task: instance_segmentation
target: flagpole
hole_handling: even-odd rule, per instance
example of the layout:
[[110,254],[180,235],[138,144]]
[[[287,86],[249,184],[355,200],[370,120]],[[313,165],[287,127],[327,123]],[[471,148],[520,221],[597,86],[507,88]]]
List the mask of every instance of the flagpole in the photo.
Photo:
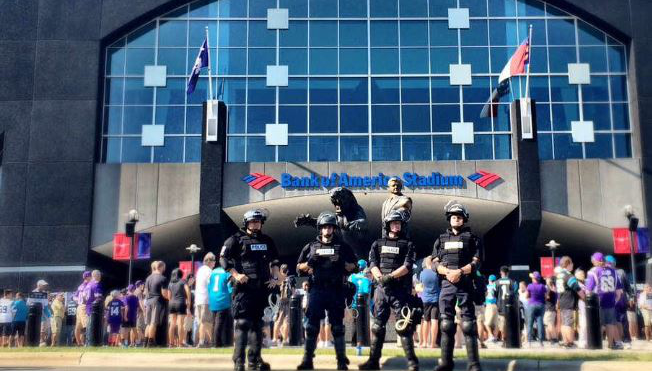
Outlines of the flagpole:
[[529,88],[530,72],[532,56],[532,35],[533,27],[531,23],[529,26],[528,47],[528,62],[526,78],[526,87],[525,96],[526,100],[529,99]]
[[208,60],[208,68],[209,88],[209,100],[212,100],[213,98],[212,76],[211,63],[210,51],[209,42],[209,30],[208,26],[205,27],[206,39],[207,50]]

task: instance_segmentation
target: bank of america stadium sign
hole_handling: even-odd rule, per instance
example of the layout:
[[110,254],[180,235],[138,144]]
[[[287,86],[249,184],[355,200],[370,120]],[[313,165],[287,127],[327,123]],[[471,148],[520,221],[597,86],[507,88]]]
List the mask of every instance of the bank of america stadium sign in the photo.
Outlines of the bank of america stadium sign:
[[[356,189],[374,189],[387,187],[388,181],[394,175],[388,175],[381,173],[371,176],[358,176],[345,173],[333,173],[329,176],[324,176],[313,173],[309,176],[297,176],[287,173],[282,173],[279,181],[267,175],[259,173],[252,173],[241,179],[255,189],[259,190],[265,186],[278,182],[283,189],[307,189],[341,187]],[[403,181],[405,187],[414,188],[465,188],[465,178],[460,175],[444,175],[438,172],[433,172],[427,176],[412,172],[406,172],[400,177]],[[480,170],[467,178],[485,189],[502,178],[499,175]]]

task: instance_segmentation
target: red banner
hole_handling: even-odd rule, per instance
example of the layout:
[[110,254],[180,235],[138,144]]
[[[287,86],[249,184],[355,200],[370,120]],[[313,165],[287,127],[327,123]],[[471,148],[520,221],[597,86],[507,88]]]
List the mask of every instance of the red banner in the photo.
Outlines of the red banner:
[[542,277],[546,278],[554,275],[554,266],[552,257],[541,257],[540,259],[541,273]]
[[131,243],[130,238],[123,233],[115,233],[113,241],[113,260],[129,260],[130,256],[130,247]]
[[[186,279],[187,275],[191,273],[191,261],[180,261],[179,264],[179,268],[183,273],[183,279]],[[196,273],[201,266],[202,262],[200,261],[195,261],[195,269],[194,271],[196,275]]]
[[[614,254],[630,254],[630,231],[626,228],[614,228],[612,231],[613,240],[614,248]],[[634,241],[634,251],[637,251],[637,241]]]

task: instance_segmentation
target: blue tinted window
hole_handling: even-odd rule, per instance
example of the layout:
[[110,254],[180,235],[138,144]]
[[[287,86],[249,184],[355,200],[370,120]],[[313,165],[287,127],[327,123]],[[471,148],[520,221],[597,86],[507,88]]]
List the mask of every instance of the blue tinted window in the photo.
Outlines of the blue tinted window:
[[[518,39],[517,30],[517,24],[515,20],[489,20],[489,29],[490,41],[492,46],[511,46],[520,45],[521,40]],[[524,40],[527,36],[527,34],[521,35]]]
[[309,80],[310,94],[310,101],[312,104],[337,103],[337,79],[333,78],[312,78]]
[[369,131],[368,122],[368,109],[367,105],[359,106],[340,106],[340,132],[345,133],[366,133]]
[[187,96],[187,104],[201,104],[208,99],[208,79],[200,76],[193,93]]
[[610,72],[625,72],[626,61],[625,54],[625,48],[622,46],[615,46],[609,45],[608,50],[609,68]]
[[151,147],[145,147],[141,146],[141,137],[130,138],[123,138],[122,145],[122,162],[139,163],[147,163],[151,162]]
[[570,130],[571,126],[571,121],[577,121],[579,118],[579,109],[577,104],[552,104],[552,110],[553,126],[554,130],[561,131]]
[[483,20],[470,20],[470,29],[462,29],[460,33],[461,35],[461,41],[462,45],[471,46],[486,46],[488,42],[487,29],[487,21]]
[[357,137],[348,137],[344,136],[340,138],[340,161],[369,161],[369,139],[367,136]]
[[612,105],[613,117],[613,128],[616,130],[626,130],[630,129],[629,121],[628,106],[624,104],[617,103]]
[[218,80],[216,86],[221,95],[220,99],[224,101],[227,105],[234,104],[242,104],[246,103],[246,80],[243,78],[233,78],[225,79],[223,78]]
[[607,77],[601,76],[591,76],[591,83],[587,85],[582,85],[582,92],[584,101],[598,101],[600,102],[609,100],[609,93],[608,82]]
[[246,17],[247,13],[247,2],[240,0],[218,0],[219,12],[219,16],[224,18],[225,17]]
[[432,99],[433,103],[456,103],[460,101],[460,88],[457,86],[451,86],[449,77],[434,77],[431,79],[432,93]]
[[[218,22],[205,20],[194,20],[189,22],[188,39],[188,46],[197,53],[205,40],[206,36],[206,27],[208,27],[210,36],[209,47],[216,47],[220,43],[220,39],[215,40],[213,35],[217,35]],[[186,37],[184,30],[183,33],[175,36],[183,39],[183,45],[170,45],[173,46],[185,46],[186,42],[185,41]],[[225,45],[219,45],[220,47]]]
[[428,23],[425,21],[400,21],[400,38],[401,46],[428,46]]
[[439,0],[435,1],[431,0],[429,3],[429,17],[447,17],[449,8],[457,8],[457,0]]
[[578,101],[578,94],[577,85],[570,85],[567,77],[555,77],[550,77],[551,91],[551,100],[554,102],[571,101]]
[[201,144],[202,142],[201,137],[187,137],[185,140],[185,162],[200,162],[201,158]]
[[126,75],[144,75],[144,65],[154,65],[154,49],[150,48],[134,48],[132,49],[127,49],[126,56]]
[[266,86],[266,78],[248,78],[248,104],[274,104],[275,100],[275,89],[270,87]]
[[309,0],[309,11],[311,17],[336,17],[338,13],[337,8],[337,2],[332,0]]
[[552,127],[550,115],[550,104],[542,104],[538,102],[536,104],[536,111],[537,131],[548,131],[552,130]]
[[550,100],[549,91],[548,77],[532,76],[530,79],[530,94],[531,98],[537,100],[537,103],[542,102],[546,102]]
[[431,73],[438,74],[449,73],[450,64],[458,64],[458,49],[453,47],[445,47],[443,48],[431,48],[431,56],[430,60],[431,64]]
[[227,144],[227,160],[230,162],[245,162],[245,137],[229,137]]
[[353,103],[367,103],[368,99],[367,94],[367,78],[341,78],[340,81],[340,103],[344,104]]
[[531,69],[531,73],[548,73],[548,65],[547,61],[548,57],[547,49],[544,47],[531,47],[531,63],[530,67]]
[[288,124],[288,133],[307,133],[307,106],[279,106],[279,122]]
[[187,21],[161,21],[159,25],[159,29],[158,42],[159,47],[164,46],[186,46]]
[[585,144],[586,152],[586,158],[613,158],[613,151],[612,134],[595,133],[594,142]]
[[310,133],[336,133],[338,130],[338,119],[337,106],[310,106]]
[[477,135],[477,133],[474,137],[474,144],[465,144],[465,158],[468,160],[472,160],[493,159],[493,144],[491,135]]
[[398,21],[372,21],[370,25],[371,46],[398,46]]
[[276,31],[267,29],[267,21],[249,21],[249,46],[269,46],[273,47],[276,46]]
[[339,48],[340,56],[340,74],[366,74],[368,70],[368,54],[366,48]]
[[403,144],[403,161],[431,161],[431,136],[402,136]]
[[537,139],[539,146],[539,156],[540,160],[549,160],[553,159],[552,138],[552,134],[538,134]]
[[491,55],[491,72],[499,74],[505,66],[508,60],[509,60],[516,50],[516,47],[491,47],[490,53]]
[[397,8],[398,2],[395,0],[369,0],[370,4],[370,13],[371,17],[396,17],[398,14],[398,6]]
[[[228,109],[228,133],[245,133],[246,114],[246,110],[245,106],[230,106]],[[201,133],[201,125],[197,125],[199,130],[198,133]],[[198,113],[201,114],[201,107],[197,107],[199,108]],[[201,120],[202,119],[200,115],[199,120]],[[189,125],[191,120],[188,120]],[[197,122],[201,124],[201,121]]]
[[594,125],[594,129],[599,130],[611,130],[610,109],[609,104],[596,104],[586,103],[583,105],[584,119],[588,121],[593,121]]
[[481,118],[480,114],[483,108],[484,104],[464,104],[463,107],[464,117],[464,121],[467,122],[469,121],[474,123],[474,132],[484,132],[491,131],[492,127],[490,118]]
[[532,45],[537,46],[546,46],[545,21],[543,20],[526,19],[522,19],[518,21],[518,26],[519,36],[518,44],[522,44],[527,38],[529,33],[529,27],[531,24],[533,29],[532,38]]
[[580,47],[579,50],[580,53],[579,60],[582,63],[586,63],[590,64],[590,68],[592,73],[599,72],[607,72],[607,58],[606,51],[605,47],[595,47]]
[[[246,49],[242,48],[231,48],[227,49],[218,49],[218,75],[245,75],[246,73],[247,60]],[[195,63],[193,59],[191,63]]]
[[426,17],[428,14],[428,0],[400,0],[399,4],[400,12],[400,17]]
[[402,111],[402,128],[403,132],[430,132],[430,106],[426,105],[403,105],[401,109]]
[[175,48],[158,48],[158,58],[157,65],[167,66],[167,75],[186,75],[186,57],[185,53],[180,52],[180,50]]
[[185,108],[182,106],[160,106],[156,108],[155,121],[156,125],[165,125],[165,134],[183,134],[184,130]]
[[302,162],[307,161],[307,137],[298,137],[292,136],[288,138],[288,146],[278,146],[278,161],[298,162]]
[[372,78],[371,83],[371,92],[372,96],[371,99],[372,103],[399,103],[399,82],[398,78]]
[[494,120],[493,127],[494,125],[494,131],[511,131],[510,124],[510,110],[508,104],[499,104],[497,108],[497,116]]
[[[203,117],[202,106],[188,106],[186,110],[186,134],[201,134],[203,125],[202,123]],[[234,121],[231,115],[231,111],[233,111],[233,108],[230,108],[229,115],[229,126],[235,122],[243,128],[244,128],[244,107],[238,107],[243,114],[241,119],[239,122],[236,120]],[[244,132],[244,129],[241,131]]]
[[289,8],[289,15],[291,18],[298,17],[306,17],[308,14],[308,4],[307,0],[280,0],[280,8]]
[[124,104],[153,104],[153,89],[148,87],[143,87],[144,83],[142,78],[125,78],[125,83]]
[[372,133],[396,133],[400,131],[400,109],[398,105],[381,105],[383,106],[373,105],[372,108]]
[[247,162],[270,162],[275,161],[275,146],[267,146],[265,143],[265,137],[247,137]]
[[511,159],[511,135],[494,135],[494,157],[496,160],[505,159]]
[[544,3],[539,0],[517,0],[518,11],[518,15],[521,17],[526,16],[544,16]]
[[562,20],[548,20],[548,26],[547,24],[548,34],[548,41],[549,45],[575,45],[575,31],[574,22],[571,20],[564,19]]
[[462,87],[463,93],[463,98],[464,102],[475,103],[483,103],[487,101],[491,94],[489,81],[489,77],[474,77],[472,80],[472,85]]
[[631,141],[631,134],[614,134],[615,154],[615,158],[632,158]]
[[429,103],[429,78],[403,78],[401,82],[401,95],[403,103]]
[[432,110],[433,132],[451,132],[451,122],[460,122],[460,110],[459,105],[433,105]]
[[340,46],[367,46],[367,21],[340,21],[339,23],[340,31]]
[[234,46],[246,46],[247,40],[247,25],[245,21],[220,21],[219,24],[218,33],[219,47]]
[[399,161],[401,158],[400,137],[396,136],[372,136],[372,161]]
[[555,159],[573,159],[582,158],[582,148],[581,143],[576,143],[572,141],[571,134],[553,134],[554,142],[554,149]]
[[265,133],[265,125],[270,124],[275,122],[275,106],[249,106],[247,109],[247,133]]
[[337,74],[337,49],[310,49],[310,66],[309,68],[310,74],[322,75],[327,74]]
[[310,21],[309,27],[310,33],[310,46],[337,46],[337,37],[338,33],[336,21]]
[[148,24],[129,34],[127,38],[127,47],[152,47],[155,45],[156,37],[156,22],[150,22]]
[[339,13],[340,17],[344,18],[351,17],[351,18],[366,17],[367,15],[367,1],[357,1],[343,0],[339,0]]
[[472,73],[489,73],[489,48],[468,47],[464,47],[461,49],[462,57],[462,64],[472,64]]
[[249,48],[248,51],[248,64],[249,62],[248,71],[249,75],[266,75],[267,67],[269,65],[276,65],[276,50],[272,48]]
[[277,4],[276,0],[254,0],[249,2],[249,17],[267,17],[267,9],[276,8],[276,4]]
[[448,21],[444,20],[438,20],[436,21],[430,21],[430,44],[433,46],[457,46],[458,44],[457,29],[449,29],[448,25]]
[[627,86],[627,81],[625,76],[611,76],[610,79],[612,99],[614,101],[628,101]]
[[568,73],[568,63],[577,63],[576,52],[575,47],[549,47],[549,53],[550,73]]
[[488,0],[489,10],[489,16],[505,17],[506,16],[516,16],[516,4],[514,0]]
[[183,162],[183,149],[184,141],[183,137],[165,137],[164,146],[158,147],[154,147],[154,162],[167,163],[176,163]]
[[338,138],[333,136],[334,137],[309,137],[310,154],[309,159],[311,161],[338,161]]
[[471,17],[483,17],[487,15],[486,11],[487,5],[486,0],[460,0],[459,2],[460,8],[469,8],[469,13]]
[[449,135],[434,135],[433,138],[433,160],[437,161],[440,160],[462,160],[462,145],[452,143],[452,137]]
[[578,43],[581,45],[605,45],[606,42],[604,33],[584,22],[578,19]]
[[107,75],[124,75],[125,61],[125,55],[126,49],[122,48],[108,48],[107,51],[106,68],[105,70]]
[[118,106],[119,107],[109,107],[105,108],[104,123],[104,134],[121,134],[122,130],[122,107]]
[[105,104],[122,104],[123,102],[124,78],[107,78],[105,84]]
[[280,46],[306,46],[308,41],[308,27],[306,21],[289,21],[289,29],[280,31]]
[[398,73],[399,65],[399,60],[398,49],[390,48],[371,48],[371,70],[372,74],[394,74]]
[[167,86],[157,88],[156,102],[158,105],[171,104],[183,104],[185,99],[186,93],[186,80],[183,78],[167,78]]
[[429,72],[428,59],[428,49],[424,48],[401,48],[401,72],[405,74],[426,74]]
[[279,102],[283,104],[303,104],[307,103],[307,80],[302,78],[291,78],[288,82],[288,87],[279,87]]
[[306,49],[294,48],[281,48],[279,52],[279,60],[281,65],[287,65],[289,75],[303,75],[307,74],[308,64],[308,53]]

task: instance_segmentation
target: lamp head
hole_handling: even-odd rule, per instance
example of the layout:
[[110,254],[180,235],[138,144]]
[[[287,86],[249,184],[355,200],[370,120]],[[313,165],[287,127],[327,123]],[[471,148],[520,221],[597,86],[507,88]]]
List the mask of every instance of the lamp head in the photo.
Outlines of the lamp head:
[[139,214],[137,210],[135,209],[131,209],[128,213],[128,221],[131,222],[138,222],[139,218]]
[[561,246],[562,245],[558,243],[553,239],[554,240],[550,240],[547,244],[544,245],[546,246],[551,250],[555,250]]
[[634,209],[632,205],[626,205],[623,210],[625,216],[629,219],[635,215]]

